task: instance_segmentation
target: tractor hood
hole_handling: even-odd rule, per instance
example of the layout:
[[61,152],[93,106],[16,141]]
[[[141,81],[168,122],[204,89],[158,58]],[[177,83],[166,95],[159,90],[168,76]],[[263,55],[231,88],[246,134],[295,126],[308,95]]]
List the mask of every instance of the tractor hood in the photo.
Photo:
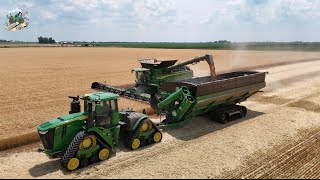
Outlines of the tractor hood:
[[88,114],[87,113],[79,112],[80,113],[67,114],[69,115],[62,116],[55,119],[53,119],[47,122],[41,124],[37,127],[38,131],[47,131],[52,128],[54,128],[61,125],[75,121],[87,120],[86,119],[88,118]]

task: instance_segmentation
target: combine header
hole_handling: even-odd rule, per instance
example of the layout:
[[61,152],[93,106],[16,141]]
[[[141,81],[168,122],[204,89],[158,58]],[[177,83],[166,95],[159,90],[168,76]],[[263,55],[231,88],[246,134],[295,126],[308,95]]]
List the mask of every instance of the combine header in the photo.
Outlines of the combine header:
[[197,57],[191,60],[175,65],[178,60],[159,60],[150,58],[140,59],[141,68],[135,68],[131,71],[136,73],[136,81],[134,86],[128,89],[116,87],[106,84],[100,82],[96,82],[92,83],[91,88],[107,92],[115,93],[123,97],[124,97],[140,101],[146,103],[150,103],[152,93],[153,94],[160,95],[160,85],[166,82],[171,82],[184,80],[193,78],[193,71],[186,65],[195,64],[201,61],[206,61],[209,65],[211,76],[214,80],[216,76],[215,70],[214,63],[212,55],[204,55],[206,56]]

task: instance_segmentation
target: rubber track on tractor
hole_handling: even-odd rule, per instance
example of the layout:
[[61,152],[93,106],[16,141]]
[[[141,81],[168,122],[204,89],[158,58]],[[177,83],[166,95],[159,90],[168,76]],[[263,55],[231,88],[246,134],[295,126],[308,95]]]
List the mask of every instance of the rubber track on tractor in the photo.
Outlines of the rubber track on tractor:
[[102,91],[114,93],[119,95],[119,96],[134,100],[138,101],[143,103],[150,104],[150,98],[142,96],[138,94],[134,94],[129,91],[127,91],[127,89],[110,86],[110,85],[98,82],[93,82],[91,88],[94,89],[100,90]]
[[145,121],[145,120],[146,119],[142,120],[138,126],[131,135],[131,133],[129,133],[127,138],[126,145],[128,148],[132,150],[132,146],[131,145],[134,139],[139,135],[140,131],[140,129],[142,125]]
[[111,156],[116,154],[116,151],[108,145],[103,142],[103,140],[101,140],[101,138],[97,136],[96,137],[96,138],[98,142],[101,147],[101,149],[106,148],[112,153],[110,154]]
[[[132,149],[131,145],[133,141],[139,134],[140,133],[140,129],[143,124],[147,119],[143,119],[133,133],[128,135],[127,139],[126,144],[127,147],[132,150]],[[149,138],[146,143],[141,142],[141,143],[140,147],[154,143],[153,138],[153,136],[149,137]],[[152,126],[156,131],[153,133],[159,132],[161,133],[159,129],[155,126],[153,122],[152,121]]]
[[76,135],[73,139],[69,145],[67,149],[63,155],[61,159],[61,162],[62,166],[66,168],[68,161],[74,156],[78,149],[80,144],[85,136],[85,132],[84,131],[80,131],[80,132],[76,134]]

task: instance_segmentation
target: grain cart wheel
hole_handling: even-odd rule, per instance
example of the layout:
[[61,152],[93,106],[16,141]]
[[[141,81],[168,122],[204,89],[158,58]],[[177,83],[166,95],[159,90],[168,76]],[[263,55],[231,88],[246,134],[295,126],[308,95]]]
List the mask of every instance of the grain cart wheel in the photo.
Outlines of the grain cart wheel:
[[155,134],[154,132],[153,138],[154,142],[158,143],[159,142],[162,140],[162,134],[160,132],[156,132]]
[[98,155],[99,159],[103,161],[104,160],[108,159],[110,155],[110,153],[109,149],[105,148],[104,148],[100,150]]
[[220,123],[225,124],[228,122],[229,116],[227,112],[222,112],[220,115]]
[[71,171],[72,171],[78,168],[80,163],[79,164],[79,159],[75,158],[73,158],[69,160],[67,164],[67,169]]
[[243,117],[245,117],[247,113],[247,108],[243,106],[242,108],[243,112]]

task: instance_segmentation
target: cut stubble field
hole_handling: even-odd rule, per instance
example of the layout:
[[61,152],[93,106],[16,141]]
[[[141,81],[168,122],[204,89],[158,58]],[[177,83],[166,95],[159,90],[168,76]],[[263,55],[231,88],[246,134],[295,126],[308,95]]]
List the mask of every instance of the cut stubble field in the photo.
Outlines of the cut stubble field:
[[[292,52],[201,50],[145,49],[107,48],[10,48],[0,50],[0,73],[1,91],[0,144],[1,149],[8,148],[10,144],[22,144],[28,141],[37,141],[38,137],[35,131],[38,124],[68,113],[69,109],[69,102],[68,95],[79,95],[95,91],[90,88],[92,82],[99,81],[122,86],[132,84],[134,76],[131,72],[131,68],[141,66],[136,59],[140,57],[154,57],[160,59],[177,59],[182,61],[206,54],[213,54],[217,73],[221,72],[244,69],[257,69],[270,72],[266,77],[267,87],[263,89],[264,93],[258,93],[243,103],[249,109],[247,118],[223,125],[209,121],[202,117],[194,118],[191,123],[180,129],[164,131],[164,137],[161,143],[132,152],[128,152],[119,146],[117,156],[105,162],[71,173],[66,173],[60,166],[58,160],[50,160],[42,153],[34,152],[40,143],[1,152],[1,161],[2,177],[11,178],[45,177],[56,178],[128,178],[132,177],[141,178],[175,178],[179,177],[190,178],[241,177],[246,178],[259,177],[263,178],[292,177],[319,178],[320,158],[319,142],[320,114],[320,79],[320,52]],[[121,98],[119,104],[121,108],[132,108],[140,110],[149,106],[138,102]],[[200,76],[209,74],[208,64],[204,62],[190,67],[195,70],[195,75]]]
[[[206,54],[213,54],[217,72],[230,71],[236,69],[247,68],[270,64],[288,62],[288,61],[314,58],[320,57],[320,53],[316,52],[281,52],[259,51],[239,51],[217,50],[185,50],[163,49],[137,49],[115,48],[43,48],[9,48],[0,49],[0,78],[1,86],[0,97],[1,95],[0,103],[2,104],[0,122],[0,149],[6,149],[9,144],[17,144],[25,142],[26,138],[30,138],[37,141],[38,137],[34,133],[37,125],[50,119],[66,114],[69,110],[69,100],[66,96],[73,95],[79,95],[94,91],[90,87],[92,82],[96,81],[105,82],[114,85],[129,85],[134,82],[135,76],[131,73],[131,69],[140,65],[137,59],[141,57],[154,57],[160,59],[177,59],[180,61],[188,60]],[[139,111],[149,106],[137,102],[125,99],[121,99],[119,103],[121,108],[133,108]],[[195,65],[190,67],[195,70],[195,76],[201,76],[209,73],[208,66],[205,62]],[[13,142],[12,137],[17,137]]]

